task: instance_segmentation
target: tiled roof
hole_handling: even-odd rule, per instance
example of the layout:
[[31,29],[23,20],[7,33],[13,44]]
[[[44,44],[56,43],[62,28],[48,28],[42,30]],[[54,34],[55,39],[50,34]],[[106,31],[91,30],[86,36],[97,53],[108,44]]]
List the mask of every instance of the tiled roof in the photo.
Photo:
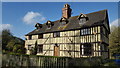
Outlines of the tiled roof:
[[78,18],[79,16],[80,15],[71,17],[68,19],[68,23],[65,25],[61,27],[60,24],[61,26],[60,21],[61,20],[54,21],[53,23],[55,24],[50,28],[52,29],[48,29],[47,25],[45,24],[47,23],[42,24],[42,28],[33,30],[33,31],[25,35],[33,35],[38,34],[51,32],[60,31],[66,30],[77,29],[89,27],[98,25],[102,25],[106,22],[102,22],[106,19],[107,15],[107,10],[100,10],[102,11],[92,12],[94,13],[85,14],[89,19],[86,23],[82,24],[79,24],[80,22]]

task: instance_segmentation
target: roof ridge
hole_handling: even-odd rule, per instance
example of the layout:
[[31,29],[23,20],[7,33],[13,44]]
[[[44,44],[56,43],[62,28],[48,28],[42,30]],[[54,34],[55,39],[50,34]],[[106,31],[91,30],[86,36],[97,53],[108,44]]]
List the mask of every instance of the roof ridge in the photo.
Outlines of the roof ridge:
[[[92,14],[99,12],[105,11],[105,15],[107,10],[108,9],[103,9],[105,10],[101,10],[94,12],[85,14],[85,15]],[[75,17],[80,15],[77,15],[75,16],[70,17],[70,18]]]
[[94,12],[88,13],[86,14],[91,14],[104,11],[106,12],[108,10],[106,9],[102,10],[101,10]]

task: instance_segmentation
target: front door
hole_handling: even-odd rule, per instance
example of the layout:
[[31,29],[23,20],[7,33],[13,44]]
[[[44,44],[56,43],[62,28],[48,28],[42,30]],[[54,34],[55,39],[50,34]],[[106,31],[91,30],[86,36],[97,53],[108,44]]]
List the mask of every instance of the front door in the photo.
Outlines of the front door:
[[54,56],[59,56],[59,46],[54,46]]

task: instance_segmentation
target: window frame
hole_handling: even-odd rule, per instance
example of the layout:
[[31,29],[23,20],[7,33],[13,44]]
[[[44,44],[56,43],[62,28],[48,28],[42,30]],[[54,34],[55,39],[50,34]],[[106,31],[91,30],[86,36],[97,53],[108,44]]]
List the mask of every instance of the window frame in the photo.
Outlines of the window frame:
[[60,37],[60,32],[54,32],[53,35],[54,39],[56,37]]
[[28,38],[30,40],[32,40],[32,35],[29,35]]
[[38,44],[37,53],[43,53],[43,44],[40,44],[39,46]]
[[83,35],[90,35],[91,33],[91,32],[90,28],[85,28],[87,29],[82,29],[81,28],[80,33],[81,37]]
[[42,39],[43,38],[43,34],[39,34],[38,37],[38,39]]
[[31,50],[32,47],[30,46],[32,45],[28,45],[28,50]]
[[61,24],[62,26],[67,24],[67,22],[66,21],[62,21]]
[[82,24],[87,22],[87,21],[85,17],[79,19],[81,25]]
[[[80,46],[80,51],[81,55],[85,56],[89,56],[92,55],[92,45],[89,43],[85,43]],[[88,48],[88,46],[89,46],[89,47]]]

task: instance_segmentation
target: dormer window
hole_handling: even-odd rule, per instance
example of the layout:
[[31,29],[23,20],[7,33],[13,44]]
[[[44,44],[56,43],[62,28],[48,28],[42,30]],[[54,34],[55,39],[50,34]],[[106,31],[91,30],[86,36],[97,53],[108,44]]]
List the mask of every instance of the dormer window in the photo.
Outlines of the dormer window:
[[86,22],[86,18],[81,18],[80,21],[80,23],[85,23]]
[[42,24],[37,23],[35,26],[37,30],[38,29],[42,28]]
[[55,24],[53,22],[49,21],[48,20],[46,24],[49,30],[50,28],[51,30],[51,27]]
[[87,22],[88,20],[88,18],[85,14],[81,13],[78,17],[79,20],[79,24],[83,24]]
[[68,20],[64,17],[63,16],[60,20],[61,25],[64,25],[68,23]]

